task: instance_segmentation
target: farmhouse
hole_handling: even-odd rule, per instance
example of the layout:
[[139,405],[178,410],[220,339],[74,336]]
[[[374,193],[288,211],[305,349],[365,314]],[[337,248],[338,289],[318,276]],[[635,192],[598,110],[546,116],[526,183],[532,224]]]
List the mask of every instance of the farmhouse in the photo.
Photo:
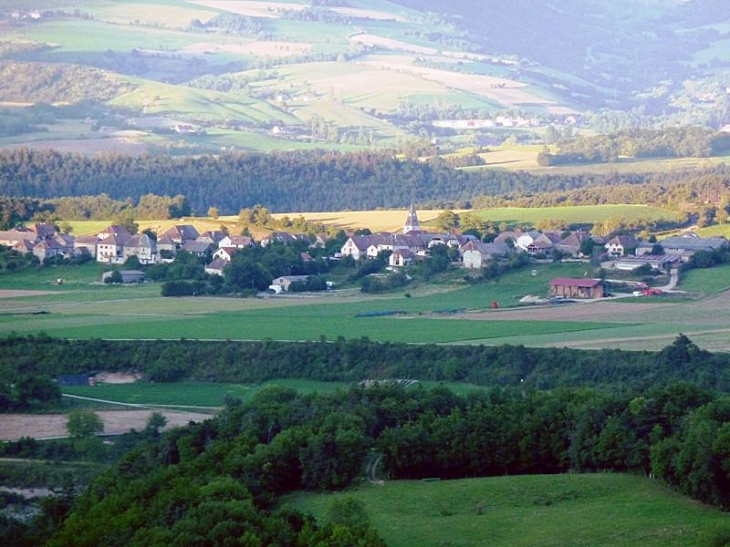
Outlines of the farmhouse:
[[584,299],[601,298],[605,296],[605,291],[603,281],[599,279],[558,278],[554,278],[549,284],[551,296],[561,298],[575,298]]
[[132,237],[124,227],[116,225],[111,225],[98,235],[97,250],[97,261],[99,262],[120,264],[124,262],[124,246]]
[[632,236],[620,235],[612,238],[605,244],[605,248],[608,254],[617,257],[626,255],[635,254],[636,250],[640,243]]
[[510,250],[508,246],[503,243],[499,244],[495,243],[481,243],[474,241],[470,241],[461,247],[460,251],[462,255],[463,267],[471,269],[478,269],[484,267],[489,260],[495,257],[506,256]]

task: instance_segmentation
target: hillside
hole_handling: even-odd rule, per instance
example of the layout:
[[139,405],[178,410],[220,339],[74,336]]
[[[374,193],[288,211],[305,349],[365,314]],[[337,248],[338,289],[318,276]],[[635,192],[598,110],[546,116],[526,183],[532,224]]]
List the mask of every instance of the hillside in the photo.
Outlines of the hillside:
[[[57,110],[54,122],[40,130],[0,138],[0,146],[27,144],[37,147],[96,152],[134,145],[134,152],[219,152],[222,148],[275,149],[335,147],[345,149],[378,145],[400,147],[436,138],[444,149],[506,141],[543,142],[548,127],[608,130],[624,127],[685,123],[704,123],[715,129],[730,121],[728,56],[730,29],[720,1],[696,0],[689,2],[628,1],[562,2],[559,8],[546,0],[522,0],[512,3],[437,0],[281,2],[206,0],[32,0],[6,0],[0,3],[0,61],[13,69],[12,83],[2,86],[0,114],[21,117],[23,103],[84,103],[86,108]],[[92,120],[95,133],[68,120]]]

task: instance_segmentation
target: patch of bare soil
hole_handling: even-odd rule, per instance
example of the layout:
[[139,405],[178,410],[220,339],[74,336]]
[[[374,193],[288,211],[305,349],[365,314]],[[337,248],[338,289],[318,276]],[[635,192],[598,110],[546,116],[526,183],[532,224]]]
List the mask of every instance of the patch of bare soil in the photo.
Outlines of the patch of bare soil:
[[[64,414],[35,415],[29,414],[4,414],[0,419],[0,441],[14,441],[26,436],[39,439],[69,436],[66,426],[68,416]],[[143,430],[154,410],[120,410],[118,411],[96,411],[104,424],[104,434],[124,434],[132,429]],[[157,411],[164,415],[167,420],[167,428],[176,427],[186,425],[190,422],[198,422],[211,418],[209,414],[167,411]]]

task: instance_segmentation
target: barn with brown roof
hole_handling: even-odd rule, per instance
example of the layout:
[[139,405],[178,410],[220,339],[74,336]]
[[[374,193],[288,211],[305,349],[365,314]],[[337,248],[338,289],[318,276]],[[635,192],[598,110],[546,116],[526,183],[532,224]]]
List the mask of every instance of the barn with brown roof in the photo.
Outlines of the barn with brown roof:
[[558,278],[556,278],[550,281],[550,295],[554,297],[563,298],[575,298],[584,299],[601,298],[606,295],[604,283],[601,279]]

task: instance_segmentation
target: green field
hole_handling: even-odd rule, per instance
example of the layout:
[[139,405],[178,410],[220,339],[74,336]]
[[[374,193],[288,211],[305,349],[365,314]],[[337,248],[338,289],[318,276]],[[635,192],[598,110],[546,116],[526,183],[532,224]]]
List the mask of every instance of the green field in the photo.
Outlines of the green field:
[[662,208],[640,205],[610,204],[606,205],[576,206],[543,207],[533,208],[504,207],[475,211],[474,213],[484,220],[520,225],[535,225],[541,221],[557,219],[562,220],[569,224],[590,224],[599,223],[611,218],[623,218],[630,221],[639,219],[656,220],[681,220],[681,216],[674,212]]
[[[159,295],[160,285],[110,286],[98,283],[103,266],[91,263],[79,268],[36,269],[0,276],[0,289],[50,290],[54,293],[0,299],[0,334],[45,332],[50,335],[74,338],[165,338],[259,340],[265,338],[280,340],[314,340],[324,336],[329,339],[369,337],[374,340],[425,343],[461,342],[518,336],[528,331],[535,335],[613,328],[617,325],[603,321],[492,321],[449,318],[453,311],[487,311],[495,301],[502,307],[517,306],[519,298],[527,294],[546,294],[548,281],[554,277],[585,274],[586,264],[542,264],[533,270],[525,269],[505,275],[495,282],[465,286],[451,285],[404,288],[413,294],[409,299],[403,293],[366,297],[354,291],[316,296],[247,299],[225,298],[164,298]],[[361,316],[381,312],[400,312],[396,315],[383,317]],[[59,277],[65,280],[61,286],[54,283]]]
[[410,481],[387,482],[381,486],[364,486],[338,494],[295,494],[285,498],[282,505],[311,513],[321,522],[325,522],[328,509],[336,497],[350,496],[363,502],[374,526],[390,547],[408,547],[416,545],[471,546],[623,546],[711,546],[713,539],[730,537],[730,516],[673,493],[658,483],[642,477],[616,474],[570,475],[521,476],[432,482]]

